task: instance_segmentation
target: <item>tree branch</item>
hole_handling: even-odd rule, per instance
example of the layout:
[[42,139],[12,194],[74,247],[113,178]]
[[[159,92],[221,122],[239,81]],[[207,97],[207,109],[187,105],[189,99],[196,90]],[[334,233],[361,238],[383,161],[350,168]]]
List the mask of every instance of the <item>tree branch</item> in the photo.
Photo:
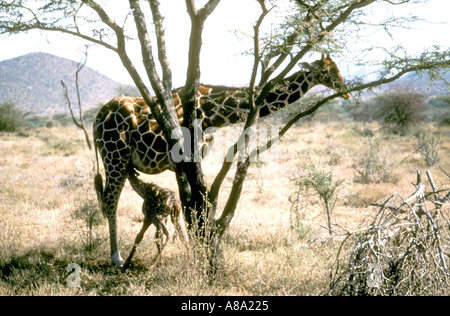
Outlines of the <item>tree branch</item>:
[[[319,2],[313,7],[301,0],[296,0],[297,3],[308,11],[305,17],[302,21],[292,33],[291,35],[287,37],[283,44],[281,46],[282,50],[278,58],[262,75],[261,80],[259,84],[261,86],[265,84],[269,79],[272,74],[283,64],[286,59],[291,53],[295,46],[295,44],[299,39],[305,26],[309,24],[314,19],[318,20],[316,23],[320,26],[323,32],[322,20],[316,13],[319,9],[323,10],[323,6],[328,3],[328,0]],[[266,65],[274,56],[267,56],[270,59],[265,61]],[[324,11],[328,17],[328,15],[325,10]],[[305,31],[306,34],[310,32]]]
[[[152,48],[150,37],[147,28],[146,24],[145,17],[140,7],[139,0],[129,0],[130,6],[134,17],[135,23],[138,33],[139,42],[140,42],[142,56],[147,74],[148,77],[160,103],[165,102],[165,97],[166,91],[156,70],[156,65],[153,57]],[[161,117],[161,112],[159,109],[155,109],[156,111],[156,118]],[[153,107],[152,110],[153,113]]]
[[[77,94],[78,103],[79,111],[79,116],[81,124],[85,131],[84,122],[82,113],[81,100],[81,96],[79,88],[79,74],[81,70],[85,67],[87,61],[88,51],[88,47],[86,46],[85,56],[84,61],[80,62],[78,65],[75,77],[76,88]],[[89,143],[89,148],[91,148],[90,144]],[[87,133],[85,130],[86,135],[87,135]]]
[[[309,42],[291,59],[289,63],[280,74],[271,80],[267,83],[256,101],[257,104],[260,104],[264,101],[268,94],[274,86],[285,78],[286,76],[294,67],[313,47],[313,43]],[[334,30],[337,26],[346,21],[349,16],[352,12],[356,10],[367,6],[378,0],[357,0],[351,4],[346,6],[346,10],[340,14],[336,20],[326,27],[318,37],[316,41],[319,42],[324,38],[326,34]],[[274,65],[279,66],[286,59],[287,55],[282,53],[279,57],[283,60],[278,60]],[[264,74],[262,78],[267,81],[268,79],[275,69],[270,68],[268,73]]]
[[54,31],[64,33],[81,38],[85,40],[102,46],[117,53],[118,51],[117,47],[114,46],[105,42],[83,34],[78,31],[71,31],[71,30],[59,27],[51,27],[44,24],[38,22],[34,24],[11,27],[5,26],[1,28],[5,31],[0,32],[0,34],[18,32],[24,32],[29,31],[35,29],[46,31]]
[[[257,22],[254,27],[254,52],[255,52],[253,68],[250,84],[249,93],[249,103],[252,111],[255,112],[255,90],[256,78],[258,70],[258,66],[261,60],[259,49],[260,44],[259,39],[260,28],[265,18],[270,11],[267,8],[265,4],[265,0],[257,0],[261,6],[262,12]],[[234,157],[239,150],[238,144],[243,144],[244,142],[243,138],[246,134],[244,132],[235,144],[229,148],[221,169],[214,180],[208,196],[211,204],[213,205],[213,209],[212,213],[215,214],[216,205],[217,205],[219,191],[221,186],[233,163],[233,160],[229,161],[229,157]],[[251,117],[256,116],[252,113],[249,114],[250,121],[247,120],[246,127],[251,120]]]
[[147,88],[141,77],[131,61],[126,51],[126,43],[125,36],[123,30],[120,26],[116,24],[114,20],[110,18],[100,5],[93,0],[82,0],[82,2],[92,8],[97,14],[101,20],[115,32],[117,40],[117,45],[116,52],[119,56],[124,66],[132,78],[136,86],[139,90],[142,96],[150,107],[152,111],[156,118],[160,117],[158,108],[155,101]]
[[79,117],[80,123],[76,120],[71,106],[71,102],[68,94],[68,90],[63,80],[61,82],[63,89],[63,93],[70,111],[72,119],[75,125],[83,131],[85,135],[86,142],[88,146],[89,150],[92,150],[92,146],[84,121],[83,117],[83,113],[81,103],[81,96],[79,88],[79,74],[86,64],[87,60],[87,49],[86,47],[85,57],[84,61],[83,61],[78,64],[75,76],[75,82],[78,101],[79,113]]
[[220,1],[221,0],[209,0],[209,1],[198,13],[200,17],[204,20],[206,20],[209,16],[216,8]]
[[195,18],[198,14],[198,11],[195,4],[195,0],[186,0],[186,2],[187,10],[191,18]]
[[172,74],[170,65],[167,56],[165,36],[165,32],[163,24],[164,19],[161,14],[159,9],[159,5],[157,0],[149,0],[150,7],[152,12],[154,21],[158,47],[159,60],[162,68],[163,74],[163,81],[166,91],[172,91]]
[[250,96],[249,97],[249,103],[251,108],[254,108],[255,104],[255,92],[256,78],[261,60],[260,47],[260,28],[266,16],[269,14],[270,10],[267,9],[265,2],[265,0],[257,0],[261,7],[262,12],[254,28],[254,61],[251,79],[249,89]]
[[195,4],[195,0],[186,0],[187,9],[189,14],[192,18],[197,18],[201,20],[205,21],[208,17],[215,9],[216,8],[220,1],[221,0],[210,0],[199,10],[197,9]]
[[93,0],[81,0],[82,2],[93,9],[97,14],[99,16],[103,23],[110,27],[116,34],[119,33],[123,33],[123,29],[111,18],[109,16],[104,10],[102,6],[97,3]]
[[[259,39],[260,28],[265,18],[269,12],[265,4],[265,0],[258,0],[261,7],[262,12],[254,28],[254,65],[251,78],[249,92],[250,112],[245,124],[243,133],[241,134],[237,143],[229,149],[229,152],[236,150],[233,157],[239,149],[243,147],[245,151],[245,157],[248,157],[249,143],[249,135],[245,132],[254,125],[259,115],[259,109],[255,104],[255,91],[256,77],[261,58],[259,51]],[[243,185],[249,166],[249,161],[247,158],[244,163],[238,162],[237,168],[231,192],[220,218],[216,223],[218,236],[222,236],[231,221],[242,191]],[[212,218],[214,218],[218,197],[219,189],[233,162],[226,159],[231,157],[227,155],[224,163],[212,186],[210,193],[210,200],[213,206],[212,211]]]
[[[187,9],[190,16],[192,25],[191,29],[189,55],[189,61],[187,73],[187,77],[182,96],[185,104],[193,103],[197,93],[200,80],[200,55],[202,44],[202,36],[204,23],[209,16],[219,4],[220,0],[210,0],[201,10],[197,10],[194,0],[186,0]],[[188,124],[189,120],[188,121],[185,116],[185,124]],[[194,109],[184,109],[189,112]]]
[[80,123],[75,119],[75,116],[72,109],[70,98],[69,98],[67,86],[65,84],[63,80],[60,81],[63,88],[63,93],[71,115],[73,122],[78,128],[82,129],[82,127]]

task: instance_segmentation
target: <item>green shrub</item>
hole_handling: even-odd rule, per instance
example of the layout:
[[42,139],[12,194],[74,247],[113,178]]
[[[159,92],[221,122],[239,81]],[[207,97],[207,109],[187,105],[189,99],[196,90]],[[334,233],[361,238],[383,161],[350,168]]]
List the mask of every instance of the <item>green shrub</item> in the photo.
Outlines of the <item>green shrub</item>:
[[299,232],[304,231],[304,227],[301,225],[299,211],[302,206],[299,205],[303,199],[317,195],[317,199],[322,206],[326,214],[328,227],[330,235],[332,234],[331,221],[331,217],[338,198],[338,189],[344,181],[343,179],[337,180],[333,180],[333,170],[316,165],[309,159],[308,159],[307,163],[299,168],[301,171],[292,178],[291,181],[295,188],[294,193],[290,196],[289,200],[291,204],[291,229],[294,228]]
[[450,111],[449,111],[445,113],[444,113],[439,123],[440,126],[450,126]]
[[450,95],[443,95],[445,96],[441,96],[435,97],[430,99],[428,103],[434,107],[440,109],[449,109],[450,107]]
[[75,205],[71,213],[72,220],[77,220],[79,221],[77,229],[81,243],[82,242],[84,249],[88,252],[95,250],[103,241],[103,236],[100,234],[99,229],[100,225],[104,222],[97,200],[88,197],[87,199],[83,200],[78,200]]
[[376,105],[373,99],[370,100],[361,102],[357,102],[354,109],[350,111],[350,116],[354,121],[359,122],[372,122],[377,119],[375,114],[377,105],[377,103]]
[[29,126],[28,122],[26,120],[26,116],[30,114],[23,111],[17,108],[14,103],[10,102],[6,102],[0,105],[0,131],[7,132],[15,132],[19,130]]
[[373,101],[377,108],[374,115],[379,119],[381,119],[392,132],[396,134],[404,135],[411,126],[424,120],[425,118],[425,112],[427,108],[425,100],[427,98],[423,94],[407,89],[403,89],[397,88],[391,92],[375,97]]

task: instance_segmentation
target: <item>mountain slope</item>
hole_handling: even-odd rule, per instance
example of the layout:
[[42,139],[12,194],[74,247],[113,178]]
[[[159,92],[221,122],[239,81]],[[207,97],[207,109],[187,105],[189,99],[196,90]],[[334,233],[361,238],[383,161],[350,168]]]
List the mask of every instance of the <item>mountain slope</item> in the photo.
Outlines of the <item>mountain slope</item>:
[[[60,81],[63,80],[67,86],[73,107],[78,107],[75,83],[75,74],[77,67],[77,63],[71,60],[44,53],[34,53],[0,62],[0,104],[6,102],[12,102],[20,109],[33,112],[38,115],[47,115],[59,113],[69,113],[63,94],[63,90]],[[105,76],[88,67],[84,67],[79,74],[79,83],[83,109],[91,108],[100,102],[106,103],[116,95],[119,84]]]

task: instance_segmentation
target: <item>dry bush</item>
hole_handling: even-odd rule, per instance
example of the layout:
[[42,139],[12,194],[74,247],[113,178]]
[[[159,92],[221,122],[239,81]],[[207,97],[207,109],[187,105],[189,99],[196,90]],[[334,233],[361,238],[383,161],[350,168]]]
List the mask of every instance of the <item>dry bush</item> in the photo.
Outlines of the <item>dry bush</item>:
[[386,151],[382,152],[380,142],[374,142],[372,138],[369,139],[369,152],[362,152],[357,155],[354,160],[353,169],[355,173],[355,182],[364,184],[375,183],[395,183],[399,180],[393,173],[393,164],[389,161],[389,157]]
[[82,200],[75,201],[74,207],[70,213],[72,221],[76,224],[76,232],[77,230],[81,242],[85,251],[89,252],[95,250],[99,246],[100,246],[105,239],[98,230],[99,226],[104,222],[98,202],[91,197],[86,197]]
[[345,231],[345,238],[340,247],[331,275],[331,280],[327,295],[412,295],[450,295],[450,272],[449,268],[450,260],[450,189],[437,189],[429,172],[427,172],[431,190],[426,191],[426,187],[421,178],[419,171],[415,194],[404,200],[396,193],[380,204],[371,204],[378,207],[375,214],[366,220],[361,228],[355,231]]
[[369,206],[372,202],[377,201],[385,197],[386,192],[384,184],[371,184],[369,185],[365,185],[362,189],[358,190],[355,194],[351,194],[346,197],[344,204],[354,208],[365,208]]
[[438,149],[442,142],[439,134],[431,134],[424,131],[419,131],[416,135],[418,142],[418,150],[423,153],[424,159],[428,166],[431,166],[438,162],[439,162]]

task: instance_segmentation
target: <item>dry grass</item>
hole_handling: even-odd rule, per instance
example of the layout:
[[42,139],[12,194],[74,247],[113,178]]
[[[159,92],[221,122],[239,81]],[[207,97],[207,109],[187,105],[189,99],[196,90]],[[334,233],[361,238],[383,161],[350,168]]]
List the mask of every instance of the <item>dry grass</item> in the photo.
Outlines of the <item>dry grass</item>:
[[[427,169],[426,164],[419,153],[408,157],[416,149],[417,139],[412,135],[401,136],[385,134],[376,123],[366,124],[340,121],[328,123],[310,123],[291,129],[280,145],[280,163],[271,162],[256,164],[251,167],[235,217],[225,238],[223,248],[225,259],[224,270],[212,284],[206,276],[206,264],[200,248],[194,256],[184,248],[178,239],[166,248],[163,264],[154,271],[147,269],[157,250],[152,238],[154,230],[148,232],[135,257],[134,267],[124,274],[110,266],[107,226],[105,220],[95,226],[97,247],[85,249],[83,238],[86,227],[82,220],[73,216],[86,201],[95,206],[95,194],[93,188],[93,153],[86,149],[82,133],[71,127],[57,127],[31,130],[24,134],[0,134],[0,276],[0,295],[316,295],[328,287],[329,270],[336,253],[337,240],[329,240],[328,231],[322,228],[327,221],[319,203],[309,202],[301,215],[301,235],[290,234],[291,220],[289,197],[293,190],[289,178],[302,162],[298,152],[305,154],[313,161],[329,164],[333,169],[335,179],[344,179],[332,221],[350,229],[355,228],[370,211],[369,203],[378,201],[396,191],[400,193],[408,191],[417,169]],[[394,166],[393,171],[399,178],[396,183],[356,183],[353,167],[354,157],[369,145],[364,130],[371,130]],[[119,232],[122,255],[126,257],[141,226],[142,216],[140,212],[142,201],[127,184],[122,194],[118,210]],[[450,171],[450,129],[445,127],[438,131],[442,140],[439,151],[441,167]],[[75,263],[81,267],[81,289],[67,287],[67,265]],[[166,172],[157,176],[142,176],[147,181],[156,181],[159,185],[176,190],[174,173]],[[221,160],[208,159],[205,163],[206,180],[211,183],[220,166]],[[231,179],[227,179],[221,192],[219,207],[223,206],[231,185]],[[434,165],[432,169],[437,184],[450,182]]]

